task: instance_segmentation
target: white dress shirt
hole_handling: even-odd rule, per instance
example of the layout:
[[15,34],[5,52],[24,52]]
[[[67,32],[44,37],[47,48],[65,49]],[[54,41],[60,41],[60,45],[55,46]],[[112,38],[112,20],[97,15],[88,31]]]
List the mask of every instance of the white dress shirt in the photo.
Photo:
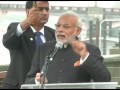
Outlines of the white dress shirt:
[[[17,37],[18,36],[22,35],[24,31],[22,29],[20,25],[21,24],[18,24],[16,32]],[[40,36],[44,44],[46,42],[46,38],[44,36],[44,27],[38,32],[41,32],[43,34]],[[34,33],[37,31],[31,26],[30,26]]]

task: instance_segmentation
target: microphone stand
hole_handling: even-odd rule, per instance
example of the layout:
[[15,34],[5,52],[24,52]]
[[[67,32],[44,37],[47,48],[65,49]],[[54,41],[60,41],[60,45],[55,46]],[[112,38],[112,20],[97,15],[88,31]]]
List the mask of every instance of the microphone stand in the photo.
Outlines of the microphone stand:
[[46,88],[44,87],[46,75],[47,73],[49,63],[52,61],[57,52],[60,48],[61,47],[58,47],[54,49],[53,53],[48,56],[46,56],[44,66],[42,67],[41,76],[40,77],[44,76],[43,77],[43,80],[41,84],[41,89],[42,89]]
[[51,62],[50,59],[50,57],[48,55],[45,59],[45,62],[41,72],[42,73],[40,77],[43,77],[43,79],[41,83],[41,89],[45,89],[44,83],[45,85],[45,79],[47,72],[49,63]]

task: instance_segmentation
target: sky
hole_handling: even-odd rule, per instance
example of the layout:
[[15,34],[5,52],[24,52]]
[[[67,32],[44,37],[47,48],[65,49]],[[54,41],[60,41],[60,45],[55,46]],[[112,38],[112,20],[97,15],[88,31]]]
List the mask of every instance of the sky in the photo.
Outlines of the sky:
[[[95,3],[96,1],[60,1],[62,2],[58,1],[60,2],[56,1],[52,1],[51,0],[50,5],[56,6],[60,5],[64,6],[68,5],[66,6],[74,6],[72,7],[78,6],[85,7],[92,6],[90,7],[95,6]],[[97,1],[97,5],[97,6],[101,7],[110,8],[115,5],[116,1]],[[64,4],[62,3],[64,2]],[[69,4],[67,3],[69,2]]]
[[[120,1],[49,1],[51,7],[52,6],[74,6],[72,7],[78,6],[82,7],[95,6],[95,2],[97,2],[97,6],[106,8],[110,8],[114,6],[117,2],[120,2]],[[27,2],[25,1],[0,1],[0,3],[1,3],[4,4],[2,3],[13,4],[24,4]]]

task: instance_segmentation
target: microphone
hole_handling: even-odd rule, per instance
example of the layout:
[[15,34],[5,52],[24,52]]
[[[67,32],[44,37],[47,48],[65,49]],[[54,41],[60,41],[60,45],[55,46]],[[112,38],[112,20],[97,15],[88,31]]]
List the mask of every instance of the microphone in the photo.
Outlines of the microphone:
[[[54,51],[53,50],[52,55],[51,53],[49,57],[48,55],[45,59],[45,63],[43,67],[42,68],[41,72],[41,76],[42,78],[43,74],[45,74],[46,70],[48,67],[49,62],[51,62],[58,51],[58,50],[63,48],[63,43],[61,42],[57,42],[55,46]],[[49,61],[48,62],[48,60],[49,60]]]
[[54,49],[53,53],[49,56],[50,60],[51,61],[52,61],[54,57],[58,51],[58,50],[63,48],[63,43],[61,42],[57,42]]

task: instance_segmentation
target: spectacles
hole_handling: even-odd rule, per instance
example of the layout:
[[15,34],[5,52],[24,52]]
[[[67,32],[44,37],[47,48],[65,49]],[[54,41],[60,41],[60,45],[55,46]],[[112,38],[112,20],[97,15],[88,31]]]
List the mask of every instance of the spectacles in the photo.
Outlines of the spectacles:
[[49,7],[38,7],[38,10],[41,11],[46,10],[48,12],[49,11]]
[[66,24],[64,25],[59,24],[55,24],[56,29],[57,28],[60,28],[61,26],[65,29],[68,29],[72,27],[79,27],[77,26],[70,26]]

